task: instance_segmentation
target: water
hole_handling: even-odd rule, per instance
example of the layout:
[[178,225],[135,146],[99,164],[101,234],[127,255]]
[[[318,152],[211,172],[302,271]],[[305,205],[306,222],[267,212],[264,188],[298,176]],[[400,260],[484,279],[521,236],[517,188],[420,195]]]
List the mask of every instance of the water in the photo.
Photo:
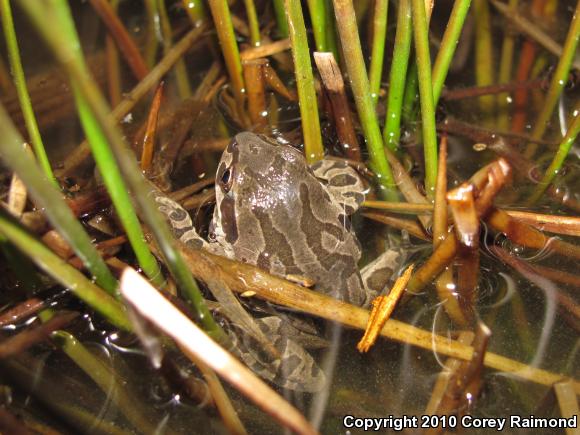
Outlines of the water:
[[[171,366],[156,372],[136,338],[118,333],[71,297],[59,298],[56,307],[84,311],[86,315],[67,329],[81,341],[103,367],[114,369],[117,378],[103,377],[99,389],[92,378],[76,364],[58,348],[46,342],[1,365],[1,381],[11,387],[8,403],[12,412],[28,414],[64,432],[87,429],[109,433],[111,426],[95,426],[102,421],[130,431],[138,427],[146,433],[154,429],[165,433],[223,433],[227,432],[215,408],[208,403],[203,384],[197,380],[189,398],[182,377],[201,378],[199,370],[166,343],[161,346],[170,357]],[[549,248],[540,250],[521,248],[485,226],[481,240],[479,279],[476,300],[477,317],[492,330],[488,351],[540,369],[575,378],[580,374],[576,285],[557,284],[540,274],[518,274],[491,249],[499,245],[519,260],[576,274],[577,260],[562,257]],[[436,347],[427,349],[383,338],[364,356],[355,349],[363,331],[333,327],[316,318],[315,324],[332,344],[330,349],[312,352],[318,362],[325,362],[326,373],[333,380],[326,391],[316,395],[278,390],[325,433],[346,433],[344,415],[359,417],[417,416],[421,423],[438,377],[450,357]],[[479,418],[538,415],[559,417],[560,412],[547,387],[500,370],[485,368],[480,375],[481,391],[471,402],[469,415]],[[461,329],[449,320],[431,284],[399,306],[393,318],[443,337],[455,338]],[[406,263],[398,266],[396,273],[411,262],[423,263],[431,253],[431,245],[358,216],[352,221],[364,248],[364,261],[370,261],[388,244],[397,243],[407,254]],[[474,140],[452,134],[449,139],[449,189],[457,186],[484,165],[498,157],[492,150],[473,147]],[[208,107],[191,109],[202,120],[194,124],[193,141],[219,138],[240,128],[225,116],[220,93]],[[74,112],[46,127],[51,158],[58,162],[80,140],[80,130],[71,122]],[[197,154],[193,143],[183,149],[175,188],[196,181],[200,170],[212,174],[218,152]],[[279,120],[268,132],[295,144],[299,142],[297,106],[277,97],[269,106],[270,113]],[[226,384],[235,408],[251,433],[278,433],[277,425]],[[102,48],[103,34],[87,3],[74,6],[77,22],[85,24],[83,34],[88,52]],[[531,194],[531,184],[525,182],[525,174],[515,174],[512,182],[503,188],[495,204],[507,208],[521,208],[521,198]],[[485,125],[475,99],[446,104],[446,114],[477,125]],[[1,304],[10,308],[25,298],[3,260]],[[570,157],[558,186],[578,200],[578,165],[576,155]],[[201,80],[209,65],[209,52],[198,50],[187,58],[189,66],[198,68],[192,78],[193,86]],[[145,26],[136,1],[122,4],[122,17],[142,32]],[[473,84],[472,64],[469,57],[462,70],[453,73],[447,82],[453,87]],[[533,210],[548,214],[576,214],[545,195]],[[406,132],[407,152],[420,161],[421,153],[415,131]],[[132,114],[126,137],[132,138],[147,109],[139,106]],[[37,55],[36,44],[29,41],[23,46],[25,63],[40,71],[46,64],[27,64]],[[331,124],[324,120],[325,141],[334,152],[340,152]],[[542,171],[548,165],[554,150],[542,147],[542,154],[534,164]],[[179,105],[173,80],[169,77],[167,108]],[[49,280],[35,292],[43,298],[58,291]],[[560,127],[555,120],[546,136],[556,143],[560,136]],[[566,94],[565,106],[570,109],[579,100],[577,89]],[[195,212],[201,226],[207,225],[210,208]],[[171,18],[177,23],[184,23],[183,13],[171,8]],[[24,330],[23,322],[4,326],[3,332]],[[119,255],[124,261],[135,265],[128,248]],[[75,406],[76,414],[65,414],[58,405]],[[573,236],[559,236],[562,240],[577,243]],[[421,178],[421,165],[417,164],[413,174]],[[90,229],[96,241],[105,235]],[[472,429],[469,433],[489,433],[488,429]],[[495,43],[498,50],[502,40],[498,32]],[[27,380],[41,379],[33,388]],[[523,433],[507,427],[506,433]],[[561,294],[571,302],[564,305]],[[541,433],[562,433],[543,429]],[[563,6],[558,15],[566,17]],[[227,131],[220,125],[225,119]]]

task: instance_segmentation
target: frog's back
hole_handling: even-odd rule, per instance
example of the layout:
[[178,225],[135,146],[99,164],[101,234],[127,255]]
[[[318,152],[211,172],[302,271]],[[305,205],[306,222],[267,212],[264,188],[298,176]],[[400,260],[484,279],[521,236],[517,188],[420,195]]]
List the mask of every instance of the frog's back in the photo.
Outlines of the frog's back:
[[343,207],[335,201],[326,188],[313,174],[301,153],[291,147],[279,144],[251,133],[242,133],[237,135],[222,157],[216,178],[218,182],[216,192],[217,205],[214,220],[221,223],[216,230],[216,240],[225,246],[226,253],[231,257],[253,264],[280,276],[299,275],[315,280],[317,290],[361,306],[365,301],[365,294],[358,270],[360,248],[357,240],[350,228],[350,223]]

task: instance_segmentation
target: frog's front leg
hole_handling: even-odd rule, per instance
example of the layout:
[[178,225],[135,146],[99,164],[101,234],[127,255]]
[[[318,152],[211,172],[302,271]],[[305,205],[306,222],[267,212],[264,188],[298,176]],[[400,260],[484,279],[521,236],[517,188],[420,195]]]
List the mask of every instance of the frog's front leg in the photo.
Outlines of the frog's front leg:
[[361,276],[365,290],[367,293],[367,301],[373,300],[376,296],[381,294],[387,286],[394,272],[400,268],[403,259],[402,255],[398,250],[392,249],[388,249],[371,262],[361,269]]
[[221,250],[219,245],[214,243],[209,243],[198,234],[194,226],[191,218],[189,214],[180,204],[166,196],[160,191],[153,187],[151,194],[158,205],[158,209],[166,218],[171,228],[174,237],[189,247],[196,249],[204,249],[214,254],[221,255]]
[[343,207],[347,216],[354,214],[359,208],[365,198],[366,188],[361,178],[357,172],[343,160],[325,158],[311,165],[311,169],[316,177],[327,189],[335,201]]

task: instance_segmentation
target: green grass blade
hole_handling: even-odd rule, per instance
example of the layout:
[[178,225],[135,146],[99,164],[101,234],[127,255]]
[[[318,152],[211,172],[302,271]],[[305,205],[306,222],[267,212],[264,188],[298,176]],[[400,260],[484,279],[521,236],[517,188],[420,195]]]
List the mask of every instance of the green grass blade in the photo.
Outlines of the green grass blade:
[[14,26],[12,13],[10,5],[10,0],[0,0],[0,12],[9,58],[10,65],[19,101],[23,114],[26,127],[37,159],[48,179],[58,186],[58,183],[55,178],[42,140],[36,120],[29,95],[22,65]]
[[86,72],[86,68],[74,57],[74,51],[66,37],[60,32],[53,32],[52,23],[57,21],[53,7],[47,7],[42,5],[35,0],[21,0],[21,4],[30,19],[72,79],[77,83],[79,89],[101,127],[108,141],[126,181],[133,193],[136,201],[140,207],[145,221],[151,229],[166,260],[167,264],[179,287],[188,297],[194,308],[197,319],[212,336],[221,341],[225,341],[225,334],[215,322],[209,311],[197,286],[182,257],[174,246],[175,242],[168,226],[156,205],[150,194],[150,187],[137,165],[134,155],[125,143],[117,126],[109,121],[109,108],[94,80]]
[[23,140],[10,119],[3,106],[0,105],[0,129],[3,135],[3,139],[0,143],[0,156],[4,162],[16,172],[26,185],[37,206],[43,209],[52,225],[67,241],[95,278],[97,283],[111,294],[117,294],[117,282],[92,243],[89,237],[75,217],[64,200],[59,190],[49,181],[44,173],[30,156],[26,154],[22,148]]
[[0,207],[0,232],[15,246],[26,255],[40,268],[65,287],[69,289],[79,298],[113,324],[125,330],[132,330],[131,325],[125,313],[124,307],[116,300],[88,279],[84,275],[55,254],[40,241],[30,234],[5,211]]
[[437,105],[453,56],[468,12],[471,4],[471,0],[455,0],[453,8],[433,67],[432,77],[433,85],[433,97],[434,105]]

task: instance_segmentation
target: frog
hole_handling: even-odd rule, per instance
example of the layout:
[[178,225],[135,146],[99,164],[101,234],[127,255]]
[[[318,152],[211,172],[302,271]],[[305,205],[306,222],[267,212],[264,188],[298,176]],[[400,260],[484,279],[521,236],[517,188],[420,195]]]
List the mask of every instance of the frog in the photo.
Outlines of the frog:
[[[382,289],[398,264],[400,254],[395,250],[388,250],[360,271],[358,266],[361,256],[361,246],[351,225],[350,217],[358,210],[365,198],[366,188],[359,174],[344,160],[325,158],[313,164],[308,164],[303,153],[293,147],[266,136],[242,131],[236,135],[223,152],[216,171],[215,184],[216,202],[206,241],[198,234],[188,213],[178,204],[160,193],[153,194],[159,209],[167,218],[177,239],[195,249],[205,249],[212,253],[256,266],[272,274],[283,277],[304,277],[314,282],[314,290],[348,303],[366,308]],[[266,361],[252,352],[242,353],[242,359],[261,376],[287,389],[315,392],[325,385],[324,374],[307,351],[286,331],[292,326],[273,315],[259,319],[260,328],[274,341],[278,341],[282,356],[277,362]]]

